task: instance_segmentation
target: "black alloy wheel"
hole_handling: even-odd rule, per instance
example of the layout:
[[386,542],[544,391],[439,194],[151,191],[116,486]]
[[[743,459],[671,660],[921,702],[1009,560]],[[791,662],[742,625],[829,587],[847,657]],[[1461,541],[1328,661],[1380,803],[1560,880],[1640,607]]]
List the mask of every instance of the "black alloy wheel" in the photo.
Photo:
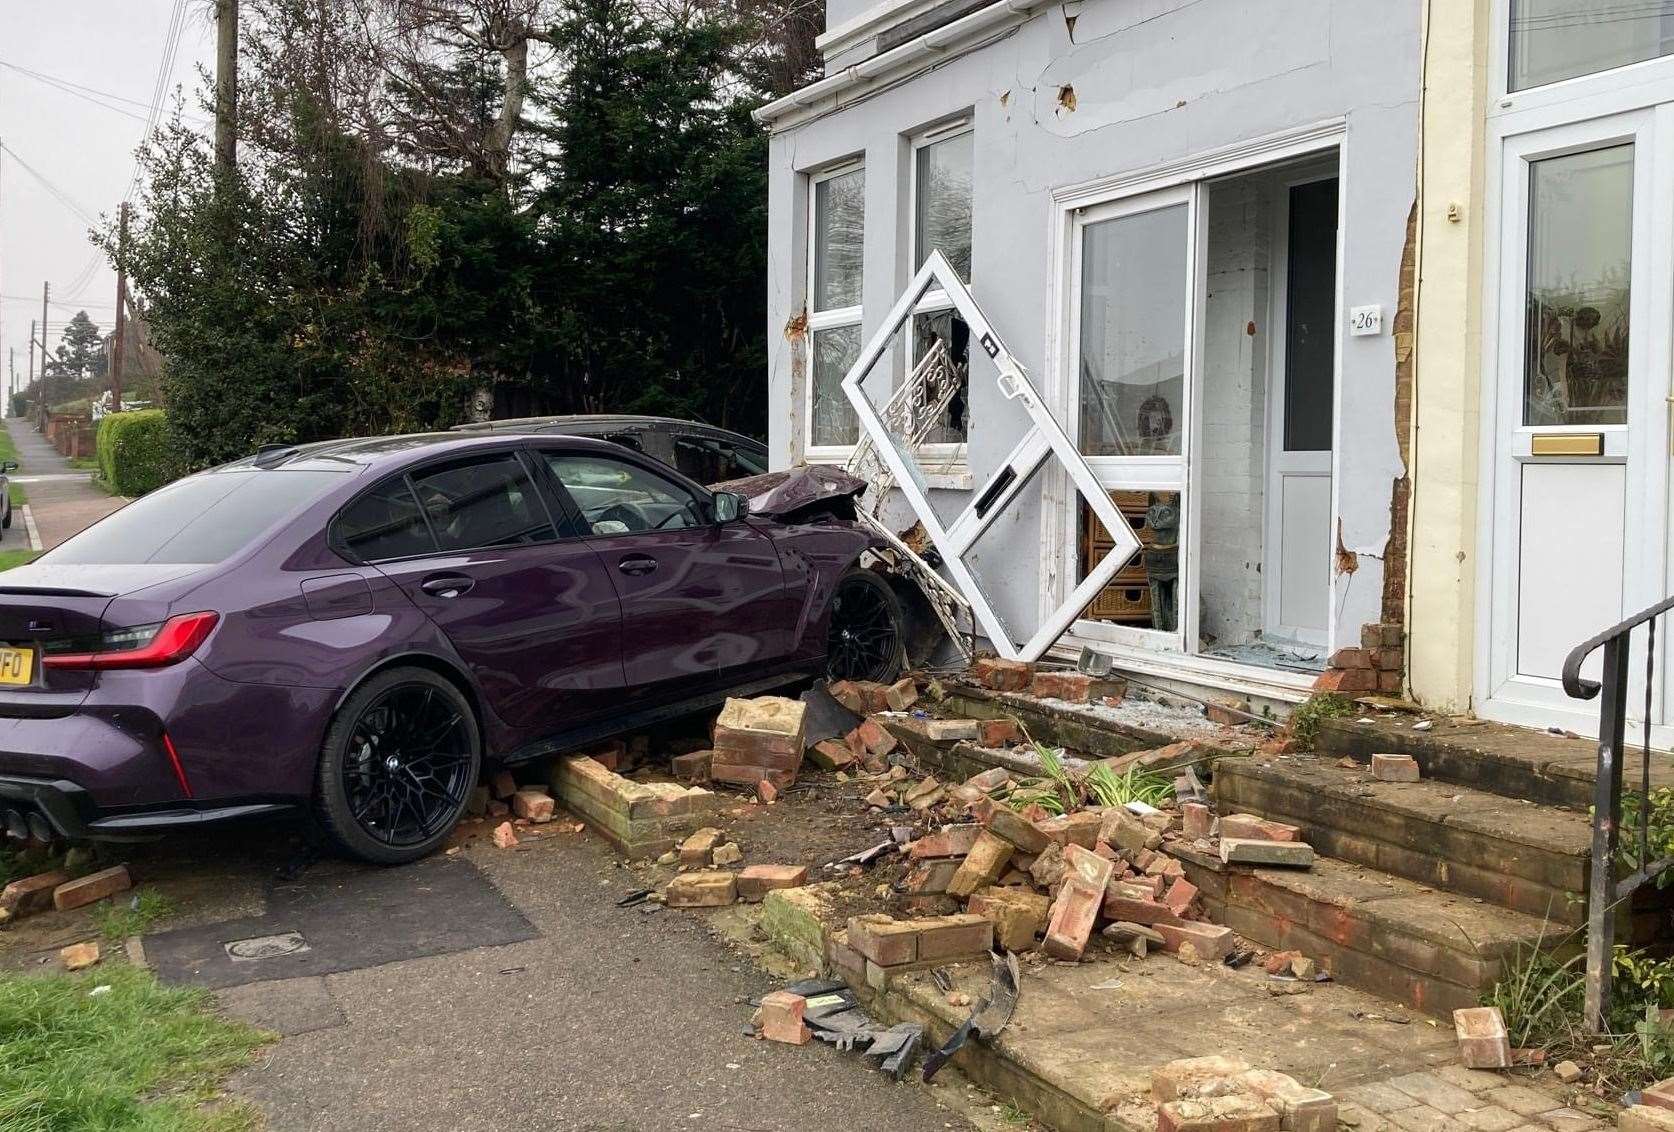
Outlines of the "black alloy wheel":
[[845,573],[839,581],[832,601],[828,637],[827,670],[829,679],[891,682],[897,678],[903,666],[903,613],[900,601],[886,581],[873,571],[856,568]]
[[379,863],[402,863],[428,854],[444,839],[461,818],[481,768],[480,734],[469,704],[456,687],[436,673],[422,669],[397,669],[371,680],[347,700],[330,729],[320,767],[320,817],[335,840],[353,855]]

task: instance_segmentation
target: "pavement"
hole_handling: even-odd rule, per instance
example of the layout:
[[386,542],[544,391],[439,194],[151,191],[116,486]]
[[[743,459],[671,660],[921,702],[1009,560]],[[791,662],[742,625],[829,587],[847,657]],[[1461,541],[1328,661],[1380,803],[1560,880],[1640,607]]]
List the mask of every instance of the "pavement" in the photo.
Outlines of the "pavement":
[[[74,469],[25,418],[7,417],[3,422],[18,452],[20,469],[12,478],[26,487],[28,512],[41,544],[34,549],[49,549],[101,518],[123,506],[128,500],[108,494],[93,485],[91,474]],[[0,544],[7,549],[28,549],[30,536],[23,513],[15,515],[13,527],[0,536]]]

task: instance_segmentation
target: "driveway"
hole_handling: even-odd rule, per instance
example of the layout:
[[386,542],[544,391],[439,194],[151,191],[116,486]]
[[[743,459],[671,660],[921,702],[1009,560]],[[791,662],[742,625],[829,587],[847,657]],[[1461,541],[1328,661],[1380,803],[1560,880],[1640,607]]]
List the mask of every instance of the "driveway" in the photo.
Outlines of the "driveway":
[[[29,515],[40,540],[37,549],[50,549],[92,523],[121,507],[127,501],[94,487],[90,473],[75,470],[25,418],[7,417],[3,422],[19,454],[20,471],[11,478],[25,487]],[[22,515],[18,515],[2,540],[7,549],[28,549],[30,535]]]

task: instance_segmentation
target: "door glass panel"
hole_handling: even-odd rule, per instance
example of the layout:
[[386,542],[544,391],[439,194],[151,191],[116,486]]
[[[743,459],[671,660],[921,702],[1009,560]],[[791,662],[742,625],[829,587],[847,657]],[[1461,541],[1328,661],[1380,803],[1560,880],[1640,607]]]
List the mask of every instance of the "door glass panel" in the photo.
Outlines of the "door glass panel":
[[1284,448],[1288,451],[1326,451],[1331,448],[1332,436],[1338,182],[1335,178],[1293,187],[1289,193],[1284,410]]
[[442,551],[454,551],[548,541],[556,537],[547,514],[519,460],[511,456],[459,465],[412,477],[415,491],[428,516]]
[[1086,225],[1083,231],[1080,330],[1080,451],[1087,456],[1180,455],[1184,413],[1188,207],[1182,204]]
[[1525,425],[1593,426],[1626,424],[1632,227],[1633,149],[1631,144],[1530,162],[1524,385]]
[[852,405],[842,390],[841,383],[859,356],[861,345],[861,327],[856,324],[816,331],[812,335],[812,379],[811,444],[815,446],[849,446],[858,442],[859,424]]
[[1674,53],[1674,0],[1511,0],[1509,89],[1516,90],[1585,75]]
[[574,455],[552,455],[547,458],[552,471],[580,509],[589,528],[595,535],[613,535],[652,530],[677,530],[705,525],[699,504],[686,490],[644,469],[605,457]]

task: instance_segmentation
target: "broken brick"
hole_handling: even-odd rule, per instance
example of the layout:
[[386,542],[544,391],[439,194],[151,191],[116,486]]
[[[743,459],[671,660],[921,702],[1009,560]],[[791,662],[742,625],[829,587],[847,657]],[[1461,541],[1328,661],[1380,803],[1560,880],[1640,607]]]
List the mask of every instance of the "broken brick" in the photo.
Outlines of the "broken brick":
[[78,971],[97,964],[101,957],[100,944],[95,939],[70,945],[60,949],[59,956],[63,968],[70,972]]
[[1222,837],[1275,841],[1300,841],[1300,831],[1297,826],[1262,818],[1253,814],[1239,813],[1220,817],[1219,832]]
[[980,889],[993,884],[1005,869],[1016,849],[1011,843],[984,829],[975,840],[948,887],[949,894],[966,899]]
[[891,967],[915,962],[918,958],[919,931],[910,921],[899,921],[883,913],[850,917],[847,930],[849,946],[873,963],[881,967]]
[[1421,776],[1419,766],[1411,756],[1403,754],[1374,753],[1371,757],[1371,772],[1374,779],[1386,782],[1418,782]]
[[1032,949],[1036,935],[1045,930],[1051,909],[1051,901],[1045,896],[1022,888],[990,887],[972,895],[967,910],[993,921],[995,942],[1002,950],[1021,951]]
[[981,914],[960,913],[946,916],[909,921],[918,931],[918,961],[925,962],[962,958],[989,952],[993,946],[994,924]]
[[711,765],[714,753],[712,750],[700,750],[685,754],[674,756],[671,762],[672,775],[679,781],[688,784],[701,784],[711,781]]
[[1055,699],[1073,703],[1086,703],[1112,695],[1120,696],[1120,682],[1107,680],[1076,672],[1036,672],[1030,684],[1029,693],[1040,698]]
[[1234,1093],[1229,1095],[1184,1099],[1167,1102],[1159,1107],[1157,1114],[1157,1132],[1279,1132],[1281,1125],[1279,1114],[1256,1096],[1246,1093]]
[[1235,945],[1234,933],[1230,928],[1213,924],[1185,922],[1155,924],[1155,928],[1164,938],[1164,949],[1175,953],[1188,944],[1194,948],[1199,958],[1211,961],[1219,961],[1232,953]]
[[917,896],[931,896],[945,894],[960,866],[959,858],[936,858],[919,862],[905,873],[898,885],[900,891]]
[[986,793],[998,789],[1008,783],[1011,778],[1010,772],[1004,767],[994,767],[968,778],[963,785]]
[[1193,902],[1200,890],[1188,880],[1181,878],[1173,882],[1162,898],[1162,902],[1178,915],[1184,918]]
[[1204,715],[1209,722],[1222,726],[1238,726],[1248,722],[1248,716],[1251,712],[1251,706],[1248,701],[1240,700],[1227,703],[1212,701],[1204,705]]
[[1074,843],[1064,847],[1063,851],[1065,863],[1072,875],[1101,895],[1114,877],[1114,863],[1090,850]]
[[519,843],[515,830],[509,821],[505,821],[496,826],[492,833],[492,840],[496,847],[502,849],[510,849]]
[[0,893],[0,910],[9,916],[20,916],[52,907],[54,889],[71,881],[70,875],[65,870],[53,870],[17,879],[7,883]]
[[1280,1114],[1283,1132],[1336,1132],[1338,1125],[1338,1104],[1330,1093],[1304,1085],[1289,1075],[1266,1069],[1252,1069],[1238,1076],[1238,1083]]
[[978,741],[982,747],[998,748],[1007,746],[1021,741],[1022,737],[1021,730],[1016,722],[1010,719],[993,719],[978,721],[979,736]]
[[1370,669],[1346,669],[1330,668],[1320,674],[1312,686],[1313,690],[1322,692],[1357,693],[1374,691],[1377,686],[1376,673]]
[[1036,885],[1050,892],[1055,893],[1068,868],[1063,851],[1063,847],[1054,842],[1041,851],[1030,864],[1027,870]]
[[1151,1070],[1150,1078],[1152,1099],[1159,1104],[1194,1095],[1209,1082],[1234,1079],[1251,1068],[1248,1062],[1216,1054],[1175,1060]]
[[942,719],[922,717],[915,715],[902,715],[892,719],[896,724],[928,741],[941,744],[963,741],[975,741],[980,737],[977,721],[966,719]]
[[1108,888],[1103,895],[1102,913],[1108,919],[1124,921],[1149,926],[1179,923],[1181,917],[1165,904],[1156,900],[1130,895]]
[[1009,842],[1024,853],[1039,854],[1051,840],[1034,823],[1006,806],[996,806],[983,823],[989,832]]
[[908,854],[914,858],[961,857],[969,853],[982,829],[978,824],[960,824],[946,826],[911,843]]
[[1182,831],[1186,838],[1194,840],[1210,838],[1213,834],[1214,814],[1207,805],[1200,803],[1188,802],[1181,805]]
[[1131,856],[1139,854],[1143,850],[1154,850],[1162,844],[1162,835],[1146,826],[1123,808],[1114,807],[1104,812],[1099,838],[1114,847]]
[[916,703],[919,697],[918,689],[912,679],[905,677],[885,689],[884,698],[889,709],[895,711],[906,711]]
[[692,832],[679,846],[680,864],[685,866],[708,865],[711,861],[714,850],[725,842],[725,835],[719,828],[705,827]]
[[776,696],[761,696],[752,698],[728,698],[714,725],[715,748],[740,752],[789,755],[800,759],[805,746],[804,735],[806,706],[802,701]]
[[543,823],[553,820],[555,801],[545,791],[531,788],[521,788],[511,796],[511,808],[514,815],[535,823]]
[[894,736],[875,719],[867,718],[846,736],[846,741],[851,751],[858,757],[863,758],[869,755],[886,756],[899,744]]
[[1303,842],[1291,842],[1223,837],[1220,842],[1220,856],[1223,863],[1307,868],[1312,866],[1314,854],[1311,846]]
[[1075,873],[1067,876],[1052,905],[1042,947],[1047,954],[1062,960],[1079,960],[1090,937],[1103,903],[1104,890],[1093,887]]
[[976,660],[971,669],[972,675],[977,682],[988,688],[1003,691],[1022,691],[1028,688],[1034,673],[1033,665],[1027,662],[999,658],[985,657]]
[[60,884],[53,890],[52,903],[55,910],[62,911],[82,907],[133,887],[126,865],[118,865]]
[[806,1044],[811,1038],[811,1032],[804,1021],[806,1000],[803,996],[781,990],[764,995],[761,1001],[761,1016],[760,1033],[768,1040],[796,1045]]
[[764,779],[757,782],[756,789],[758,800],[765,804],[771,804],[777,801],[779,792],[777,787],[770,780]]
[[831,771],[845,770],[854,764],[856,758],[855,754],[846,744],[833,739],[827,739],[816,742],[808,752],[808,757],[821,769]]
[[665,903],[669,908],[692,907],[714,907],[730,905],[737,895],[736,878],[730,872],[710,871],[697,871],[680,874],[671,880],[665,891]]
[[857,715],[865,715],[869,710],[864,692],[855,681],[841,680],[828,685],[827,692],[838,702]]
[[1469,1069],[1499,1069],[1512,1067],[1508,1035],[1501,1011],[1496,1007],[1476,1007],[1454,1010],[1453,1017],[1461,1061]]
[[1037,828],[1051,840],[1061,845],[1075,844],[1091,851],[1098,842],[1102,821],[1101,815],[1091,811],[1081,810],[1070,814],[1056,816],[1036,823]]
[[805,884],[808,870],[806,866],[756,864],[745,867],[736,877],[736,890],[738,898],[747,902],[756,902],[765,898],[767,892],[772,890],[799,887]]

